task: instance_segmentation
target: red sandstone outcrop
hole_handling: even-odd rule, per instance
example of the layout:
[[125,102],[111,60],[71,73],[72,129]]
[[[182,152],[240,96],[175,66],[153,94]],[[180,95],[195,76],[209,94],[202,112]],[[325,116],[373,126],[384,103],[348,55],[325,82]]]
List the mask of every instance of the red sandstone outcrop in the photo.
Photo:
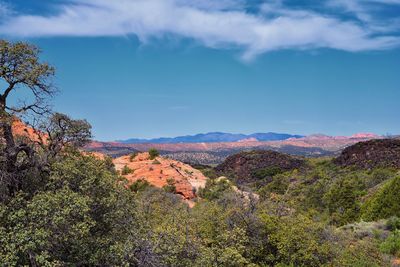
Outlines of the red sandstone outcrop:
[[137,154],[134,158],[128,155],[117,158],[113,160],[116,169],[121,172],[125,166],[130,169],[131,172],[123,175],[131,183],[132,183],[140,179],[144,179],[154,186],[161,188],[164,186],[168,185],[168,180],[173,180],[176,188],[176,193],[182,196],[184,199],[189,200],[196,197],[196,193],[200,187],[204,187],[207,179],[200,171],[195,169],[188,165],[178,161],[161,157],[157,157],[151,161],[149,154],[146,152]]

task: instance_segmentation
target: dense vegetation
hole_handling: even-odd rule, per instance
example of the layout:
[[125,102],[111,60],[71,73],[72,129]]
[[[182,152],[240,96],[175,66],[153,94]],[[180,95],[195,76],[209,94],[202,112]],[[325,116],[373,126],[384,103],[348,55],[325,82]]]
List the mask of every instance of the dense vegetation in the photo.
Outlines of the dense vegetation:
[[[126,182],[115,170],[110,159],[101,160],[81,152],[80,148],[90,139],[90,125],[85,121],[72,119],[62,114],[44,113],[26,106],[17,108],[7,106],[5,99],[1,107],[0,178],[0,265],[11,266],[388,266],[392,257],[400,256],[399,218],[400,212],[398,203],[400,178],[398,170],[389,168],[375,168],[366,170],[338,166],[330,159],[292,160],[286,156],[275,155],[291,162],[299,162],[299,168],[252,164],[247,165],[249,176],[245,188],[257,194],[244,193],[240,183],[234,185],[238,178],[217,178],[215,169],[201,166],[210,178],[205,188],[198,192],[199,198],[192,209],[174,193],[174,180],[164,189],[153,188],[144,180],[140,180],[128,187]],[[39,62],[37,49],[29,45],[2,41],[0,45],[0,78],[14,85],[0,95],[2,99],[19,84],[20,88],[51,91],[46,78],[52,75],[52,68]],[[12,124],[16,116],[26,115],[27,111],[44,122],[35,126],[41,139],[18,137],[13,133]],[[46,92],[34,104],[41,108]]]

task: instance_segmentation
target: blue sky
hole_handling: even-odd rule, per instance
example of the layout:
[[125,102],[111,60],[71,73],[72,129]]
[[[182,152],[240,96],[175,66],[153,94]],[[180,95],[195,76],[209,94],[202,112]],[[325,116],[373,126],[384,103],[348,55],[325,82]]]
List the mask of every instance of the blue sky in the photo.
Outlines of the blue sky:
[[300,134],[323,133],[334,135],[349,135],[357,132],[400,133],[400,0],[257,1],[233,0],[59,0],[48,1],[28,0],[0,1],[0,34],[3,38],[28,41],[42,47],[43,58],[57,67],[56,83],[61,91],[53,101],[55,109],[77,118],[85,118],[92,124],[95,137],[101,140],[110,140],[140,137],[172,136],[214,131],[245,133],[274,131]]

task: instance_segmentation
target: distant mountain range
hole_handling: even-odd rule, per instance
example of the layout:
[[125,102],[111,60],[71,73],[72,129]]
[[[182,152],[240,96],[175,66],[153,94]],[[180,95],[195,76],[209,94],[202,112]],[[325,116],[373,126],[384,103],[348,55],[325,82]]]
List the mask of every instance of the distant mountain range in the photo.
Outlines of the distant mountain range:
[[189,143],[213,143],[226,142],[249,141],[279,141],[286,140],[292,138],[301,138],[305,136],[300,135],[296,135],[281,133],[275,133],[271,132],[265,133],[256,133],[247,135],[245,134],[235,134],[219,132],[210,132],[210,133],[191,135],[181,136],[170,138],[141,139],[134,138],[125,140],[119,140],[115,142],[126,144],[142,144],[146,143],[157,144],[166,144]]

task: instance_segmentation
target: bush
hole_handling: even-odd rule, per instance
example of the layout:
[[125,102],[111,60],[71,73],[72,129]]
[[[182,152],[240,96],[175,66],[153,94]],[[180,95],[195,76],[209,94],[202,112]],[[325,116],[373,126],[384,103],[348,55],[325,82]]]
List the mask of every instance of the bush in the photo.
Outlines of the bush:
[[272,177],[283,172],[281,168],[277,167],[266,167],[268,168],[264,168],[254,171],[253,176],[258,179],[264,179],[270,177]]
[[165,192],[172,193],[176,193],[176,191],[175,180],[172,178],[168,178],[167,181],[167,185],[164,185],[163,188]]
[[364,187],[362,180],[355,176],[349,176],[341,179],[334,183],[331,187],[329,191],[325,194],[323,199],[328,209],[328,211],[332,218],[332,222],[338,225],[343,225],[347,223],[353,222],[359,218],[360,212],[360,198],[365,192],[362,190]]
[[206,182],[205,188],[200,188],[199,193],[198,195],[202,198],[210,200],[214,200],[219,198],[225,193],[230,190],[232,186],[229,180],[225,178],[221,179],[208,179]]
[[134,172],[133,171],[132,169],[131,169],[126,165],[122,168],[121,173],[123,175],[127,175]]
[[273,177],[271,182],[265,186],[260,189],[259,192],[260,196],[265,199],[269,197],[270,193],[283,194],[285,193],[289,185],[289,178],[283,175],[278,175]]
[[148,181],[143,179],[140,179],[132,183],[129,187],[129,189],[133,192],[137,193],[143,191],[147,188],[151,186],[149,182]]
[[341,254],[334,260],[333,265],[328,265],[330,266],[353,267],[369,267],[390,266],[388,260],[385,258],[383,256],[373,242],[369,239],[364,239],[357,242],[352,242],[346,246],[341,249]]
[[398,230],[396,230],[380,245],[380,249],[383,253],[390,254],[396,256],[400,256],[400,231]]
[[150,158],[150,160],[154,160],[155,158],[159,156],[159,154],[158,150],[154,149],[156,148],[152,148],[148,151]]
[[389,181],[369,199],[363,204],[362,215],[363,219],[369,221],[388,218],[392,216],[400,216],[400,176],[398,176],[393,179]]
[[300,215],[296,216],[278,217],[263,214],[262,217],[273,255],[270,256],[274,263],[272,266],[276,266],[277,263],[282,264],[279,266],[322,266],[332,260],[334,253],[332,245],[331,234],[325,229],[323,224],[317,223],[305,216]]
[[135,204],[133,197],[121,184],[117,182],[118,178],[108,170],[105,163],[92,157],[85,157],[78,154],[67,156],[51,166],[51,176],[47,184],[30,199],[26,198],[26,194],[22,192],[13,198],[11,202],[6,205],[0,203],[0,260],[2,266],[28,266],[32,265],[41,266],[101,266],[105,265],[116,266],[137,265],[136,257],[129,251],[134,251],[137,244],[131,241],[137,238],[140,225],[136,217]]
[[396,216],[394,216],[389,218],[386,224],[387,228],[392,231],[396,230],[400,230],[400,218]]

